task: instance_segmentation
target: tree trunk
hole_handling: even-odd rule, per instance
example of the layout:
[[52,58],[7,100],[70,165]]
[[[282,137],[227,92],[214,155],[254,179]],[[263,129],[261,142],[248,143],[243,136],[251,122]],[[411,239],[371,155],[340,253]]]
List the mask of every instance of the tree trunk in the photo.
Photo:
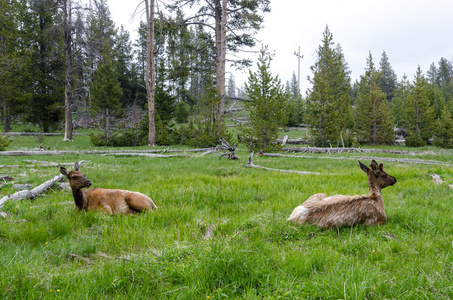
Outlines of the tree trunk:
[[148,146],[155,146],[156,144],[155,114],[155,109],[154,105],[155,101],[154,97],[155,91],[155,77],[154,54],[154,12],[155,0],[151,0],[150,3],[146,0],[144,0],[145,4],[147,25],[147,62],[145,79],[148,101],[149,134],[148,135]]
[[11,123],[9,109],[9,104],[8,106],[6,99],[3,104],[3,116],[4,128],[4,132],[7,133],[11,130]]
[[71,25],[72,27],[71,14],[71,0],[63,0],[64,22],[64,34],[65,56],[65,135],[63,141],[73,141],[72,134],[73,129],[72,124],[72,114],[71,110],[72,100],[72,55],[71,50],[72,46]]
[[223,120],[224,109],[225,93],[225,76],[226,54],[226,34],[227,12],[227,6],[228,0],[215,0],[215,28],[216,50],[216,86],[220,96],[217,114],[219,134],[220,134],[221,125]]
[[105,113],[105,128],[106,142],[109,142],[110,135],[110,131],[109,116],[109,110],[107,106]]

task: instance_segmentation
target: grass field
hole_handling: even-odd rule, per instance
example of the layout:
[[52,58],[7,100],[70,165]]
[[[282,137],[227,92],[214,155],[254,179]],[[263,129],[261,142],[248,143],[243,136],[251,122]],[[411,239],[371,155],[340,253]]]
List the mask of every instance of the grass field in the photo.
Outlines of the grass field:
[[[0,220],[0,298],[5,299],[225,299],[453,299],[453,191],[448,184],[453,184],[452,152],[433,148],[409,149],[425,152],[405,157],[444,162],[432,165],[384,161],[384,169],[399,180],[396,185],[382,190],[388,221],[383,226],[343,228],[327,230],[308,225],[295,225],[285,221],[293,209],[314,193],[339,194],[364,194],[368,192],[367,178],[357,165],[356,157],[369,164],[369,157],[406,158],[400,155],[384,154],[337,154],[328,156],[354,159],[328,159],[326,153],[315,158],[291,157],[255,157],[254,164],[275,168],[319,172],[323,175],[300,175],[244,167],[249,154],[242,145],[239,152],[240,161],[218,160],[218,155],[200,155],[189,153],[192,157],[154,158],[128,156],[74,155],[12,157],[0,156],[0,165],[18,165],[18,168],[1,168],[1,172],[17,177],[14,183],[30,183],[35,186],[59,174],[58,168],[33,166],[31,160],[65,163],[86,160],[81,169],[96,187],[130,189],[150,195],[158,207],[158,211],[134,216],[108,216],[99,212],[74,212],[71,192],[54,187],[45,194],[33,200],[7,202],[3,210],[8,215]],[[81,150],[90,149],[89,136],[74,136],[75,142],[61,142],[62,137],[14,137],[9,150],[47,146],[51,148]],[[437,173],[447,182],[436,186],[426,174]],[[1,186],[0,197],[15,192],[10,182]]]

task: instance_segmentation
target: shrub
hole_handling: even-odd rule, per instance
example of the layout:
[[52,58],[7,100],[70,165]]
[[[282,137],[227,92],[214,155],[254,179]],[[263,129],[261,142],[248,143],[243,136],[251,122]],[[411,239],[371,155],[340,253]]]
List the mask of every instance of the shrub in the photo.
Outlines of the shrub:
[[7,146],[10,144],[11,140],[9,137],[10,136],[2,136],[0,132],[0,151],[5,151]]

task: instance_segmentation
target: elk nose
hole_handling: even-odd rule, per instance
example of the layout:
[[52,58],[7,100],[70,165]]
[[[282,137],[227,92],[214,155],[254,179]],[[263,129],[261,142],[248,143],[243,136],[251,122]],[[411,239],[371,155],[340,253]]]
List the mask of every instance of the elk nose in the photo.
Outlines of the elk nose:
[[92,185],[91,181],[87,180],[86,183],[87,187],[91,186]]

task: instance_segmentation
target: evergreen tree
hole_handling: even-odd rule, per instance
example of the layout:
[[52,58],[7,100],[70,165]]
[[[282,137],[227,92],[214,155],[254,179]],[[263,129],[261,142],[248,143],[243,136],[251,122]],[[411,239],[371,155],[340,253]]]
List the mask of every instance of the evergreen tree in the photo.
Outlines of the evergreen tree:
[[356,100],[356,118],[357,132],[360,140],[373,145],[382,144],[390,144],[394,142],[394,137],[393,124],[385,93],[384,94],[379,86],[382,73],[377,71],[374,66],[371,53],[370,52],[367,62],[367,67],[365,75],[361,76],[360,87]]
[[51,128],[56,127],[63,116],[64,98],[64,54],[62,25],[62,16],[55,9],[58,4],[56,0],[31,0],[29,3],[29,9],[24,21],[24,26],[27,33],[26,39],[31,52],[29,68],[30,79],[30,87],[32,95],[27,106],[27,121],[33,124],[40,126],[43,132],[49,132]]
[[289,89],[290,97],[292,100],[301,100],[302,98],[300,91],[299,83],[296,76],[295,72],[293,72],[291,79],[291,81],[289,85]]
[[92,101],[92,106],[91,108],[93,113],[102,117],[104,125],[106,142],[109,142],[110,138],[111,119],[120,116],[123,112],[121,108],[121,103],[122,91],[116,64],[113,60],[109,49],[106,45],[101,54],[101,58],[96,69],[91,87]]
[[267,48],[262,48],[257,63],[258,69],[256,73],[249,72],[248,82],[246,86],[247,95],[251,102],[245,102],[245,106],[248,110],[250,114],[250,119],[243,129],[246,136],[250,141],[250,148],[264,151],[275,146],[273,142],[277,139],[278,128],[286,123],[288,116],[288,94],[284,91],[284,87],[278,77],[273,77],[270,71],[271,58],[267,51]]
[[343,55],[337,52],[333,47],[333,36],[327,26],[323,35],[323,40],[317,51],[318,57],[317,62],[311,68],[314,77],[309,79],[313,85],[307,98],[307,120],[311,128],[311,134],[316,146],[328,146],[334,144],[339,144],[343,133],[348,127],[352,127],[353,123],[352,110],[350,103],[350,98],[348,92],[350,85],[350,80],[343,62]]
[[11,128],[11,124],[14,118],[22,112],[23,105],[27,98],[27,72],[24,71],[27,69],[29,51],[22,45],[20,41],[24,41],[24,32],[20,29],[23,22],[23,14],[26,6],[24,1],[2,1],[0,7],[0,83],[0,113],[4,126],[5,132],[9,132]]
[[402,79],[398,84],[396,92],[395,92],[393,100],[390,104],[390,108],[393,120],[396,127],[404,126],[403,115],[403,110],[406,99],[409,94],[410,90],[410,83],[405,74]]
[[134,76],[132,42],[131,44],[129,32],[126,31],[122,25],[115,41],[114,52],[114,56],[117,57],[117,62],[119,77],[123,94],[121,103],[126,104],[131,104],[135,102],[135,96],[137,92],[138,85],[136,81],[137,77]]
[[381,76],[379,81],[379,85],[381,89],[386,95],[387,101],[391,102],[394,96],[397,86],[397,76],[390,64],[389,60],[385,51],[382,54],[380,64],[380,71],[382,75]]
[[426,145],[431,137],[433,137],[435,126],[435,113],[433,108],[430,104],[428,86],[428,84],[422,73],[420,67],[418,67],[417,72],[409,93],[404,104],[403,113],[403,118],[406,129],[406,145],[415,147]]
[[234,77],[235,76],[231,75],[228,82],[227,95],[230,98],[235,98],[236,96],[236,89]]
[[304,115],[305,109],[303,100],[300,92],[299,83],[295,74],[294,71],[291,79],[291,83],[287,82],[287,87],[286,85],[285,90],[289,95],[290,99],[289,100],[289,112],[288,121],[286,124],[287,126],[296,127],[303,123],[304,123]]
[[442,99],[440,106],[440,113],[441,111],[440,117],[435,121],[438,123],[437,126],[438,127],[435,134],[434,143],[437,146],[445,148],[453,148],[453,120],[452,116],[449,111],[446,107],[446,102]]

